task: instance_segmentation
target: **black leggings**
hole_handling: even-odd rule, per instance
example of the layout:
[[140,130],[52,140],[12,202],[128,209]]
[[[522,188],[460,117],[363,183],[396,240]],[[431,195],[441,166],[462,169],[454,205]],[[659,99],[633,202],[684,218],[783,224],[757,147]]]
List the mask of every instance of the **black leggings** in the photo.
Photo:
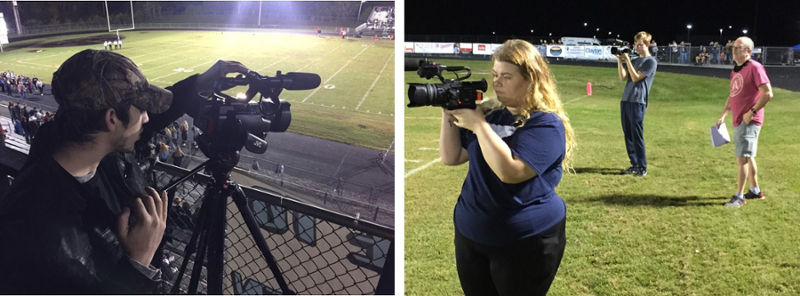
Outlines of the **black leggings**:
[[455,249],[457,268],[462,289],[466,296],[479,295],[546,295],[559,267],[566,246],[565,225],[566,217],[559,223],[547,230],[535,236],[518,241],[508,246],[491,246],[478,243],[466,238],[456,228],[455,235]]

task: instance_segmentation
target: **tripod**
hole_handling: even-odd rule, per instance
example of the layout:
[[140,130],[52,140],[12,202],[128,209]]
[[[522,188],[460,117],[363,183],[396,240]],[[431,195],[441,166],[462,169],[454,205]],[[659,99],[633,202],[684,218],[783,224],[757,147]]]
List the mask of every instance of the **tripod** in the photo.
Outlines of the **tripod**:
[[239,153],[245,142],[240,140],[242,136],[246,139],[248,135],[238,124],[238,132],[230,133],[214,133],[219,135],[209,136],[205,134],[200,136],[200,148],[209,159],[182,177],[166,186],[163,190],[168,191],[198,172],[204,168],[211,173],[212,180],[206,187],[203,197],[203,202],[190,241],[185,248],[184,257],[179,273],[170,294],[178,294],[180,283],[193,253],[197,252],[191,276],[188,293],[196,295],[204,258],[208,257],[208,294],[222,294],[224,261],[225,252],[224,248],[226,219],[227,197],[231,196],[243,218],[259,249],[266,260],[283,294],[288,295],[295,294],[288,287],[274,258],[270,252],[266,241],[247,203],[246,196],[238,184],[230,179],[231,172],[239,160]]

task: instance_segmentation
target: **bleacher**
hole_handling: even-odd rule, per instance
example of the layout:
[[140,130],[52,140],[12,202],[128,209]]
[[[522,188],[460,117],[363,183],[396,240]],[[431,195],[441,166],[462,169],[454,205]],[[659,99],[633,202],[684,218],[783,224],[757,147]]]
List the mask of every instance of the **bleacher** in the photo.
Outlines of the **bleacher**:
[[24,153],[27,155],[29,151],[30,145],[26,143],[24,136],[14,133],[14,126],[10,118],[4,116],[0,116],[0,124],[6,133],[7,138],[5,142],[5,146],[17,151]]
[[379,6],[373,8],[366,22],[360,25],[356,29],[356,33],[358,36],[371,37],[376,36],[379,38],[394,38],[395,30],[395,15],[393,6]]

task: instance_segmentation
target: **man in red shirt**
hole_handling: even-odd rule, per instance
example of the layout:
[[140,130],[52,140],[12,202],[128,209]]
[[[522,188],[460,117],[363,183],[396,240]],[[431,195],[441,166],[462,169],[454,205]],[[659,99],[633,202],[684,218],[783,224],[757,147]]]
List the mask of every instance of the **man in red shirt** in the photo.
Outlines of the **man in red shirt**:
[[[721,125],[729,111],[733,112],[734,140],[738,167],[737,192],[725,206],[739,207],[745,203],[745,199],[765,199],[764,193],[758,188],[757,175],[757,167],[755,159],[759,134],[764,118],[764,107],[773,96],[771,85],[763,65],[756,61],[750,59],[754,46],[753,41],[747,37],[740,37],[733,44],[733,58],[736,65],[731,73],[730,94],[722,114],[716,124]],[[752,185],[747,194],[743,194],[746,179]]]

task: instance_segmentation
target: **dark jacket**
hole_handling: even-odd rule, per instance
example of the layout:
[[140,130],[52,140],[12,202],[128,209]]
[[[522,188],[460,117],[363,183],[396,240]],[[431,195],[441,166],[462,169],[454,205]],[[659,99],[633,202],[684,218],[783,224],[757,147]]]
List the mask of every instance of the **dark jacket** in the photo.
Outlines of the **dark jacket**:
[[[116,236],[117,217],[129,198],[143,194],[146,180],[132,153],[115,152],[105,157],[97,168],[96,174],[88,183],[82,184],[61,167],[52,157],[55,146],[52,142],[55,121],[41,126],[38,137],[33,142],[28,159],[12,185],[7,196],[0,198],[0,294],[133,294],[154,293],[161,282],[159,272],[140,265],[128,257]],[[147,140],[156,131],[163,128],[190,110],[195,112],[189,114],[195,116],[199,98],[194,91],[195,75],[167,88],[174,93],[173,105],[164,113],[151,115],[148,123],[143,126],[144,132],[136,147],[146,146]],[[160,262],[161,258],[153,258],[153,262]]]

